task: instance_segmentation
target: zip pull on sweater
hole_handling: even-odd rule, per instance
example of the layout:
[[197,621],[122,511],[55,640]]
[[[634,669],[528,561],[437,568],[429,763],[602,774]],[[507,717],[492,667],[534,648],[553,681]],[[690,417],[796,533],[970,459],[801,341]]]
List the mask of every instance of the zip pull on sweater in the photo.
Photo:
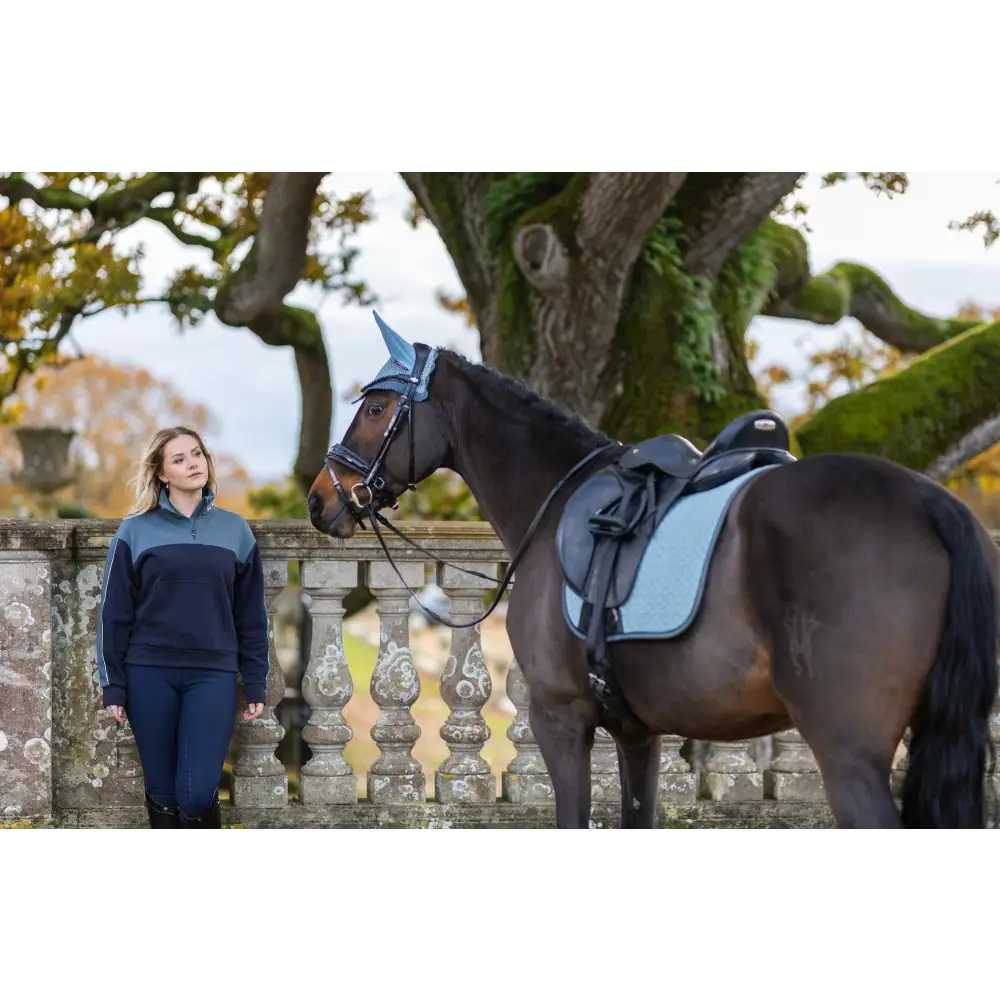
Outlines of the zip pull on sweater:
[[175,510],[165,490],[156,509],[124,519],[110,544],[106,560],[97,633],[97,664],[104,705],[126,705],[124,665],[171,666],[239,671],[248,703],[265,701],[269,669],[269,630],[262,565],[256,540],[245,520],[235,513],[214,507],[214,495],[206,489],[201,502],[189,518]]

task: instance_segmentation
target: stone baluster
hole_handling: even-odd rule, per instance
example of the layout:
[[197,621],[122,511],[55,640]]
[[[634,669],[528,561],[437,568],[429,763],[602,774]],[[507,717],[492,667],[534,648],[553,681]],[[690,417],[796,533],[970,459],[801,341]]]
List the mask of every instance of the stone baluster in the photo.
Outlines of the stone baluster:
[[506,682],[506,694],[515,708],[515,716],[506,733],[514,747],[515,754],[502,775],[502,792],[504,800],[517,804],[553,800],[554,792],[545,762],[531,728],[530,719],[530,691],[521,668],[515,657],[508,671]]
[[790,729],[773,734],[773,756],[766,774],[765,788],[768,795],[778,801],[821,802],[826,798],[819,767],[811,750],[797,729]]
[[276,716],[275,709],[284,696],[284,676],[274,648],[273,609],[274,600],[288,583],[288,566],[285,560],[263,559],[263,566],[268,622],[270,664],[264,711],[259,718],[247,721],[241,718],[246,702],[241,682],[237,727],[236,752],[233,764],[233,804],[240,807],[287,807],[288,782],[284,767],[274,754],[285,733]]
[[421,731],[410,711],[420,692],[420,681],[409,648],[409,587],[416,591],[425,584],[424,564],[416,562],[397,562],[395,567],[387,561],[376,561],[367,565],[367,585],[377,599],[380,624],[380,638],[378,658],[370,686],[371,696],[381,711],[370,733],[380,752],[367,774],[367,793],[370,801],[377,804],[423,802],[426,797],[426,780],[419,762],[413,756],[413,750]]
[[997,751],[997,758],[993,763],[992,771],[987,773],[988,797],[988,807],[991,814],[996,811],[997,806],[1000,802],[1000,695],[994,703],[989,727],[991,739]]
[[614,739],[607,730],[599,726],[595,732],[591,758],[591,791],[592,803],[603,802],[621,803],[621,783],[616,745]]
[[662,800],[673,803],[692,802],[697,798],[697,791],[695,777],[690,764],[680,755],[684,739],[675,735],[664,735],[661,740],[659,776],[659,795]]
[[345,596],[358,584],[358,562],[349,562],[309,560],[301,563],[300,586],[312,599],[310,614],[312,620],[311,639],[308,661],[301,685],[303,698],[312,711],[302,734],[313,755],[301,768],[299,795],[304,805],[357,803],[357,784],[353,770],[344,758],[344,752],[354,733],[344,718],[344,709],[353,694],[353,683],[344,649],[342,628]]
[[[452,629],[450,654],[440,680],[440,694],[451,713],[439,731],[449,750],[449,755],[435,774],[435,793],[438,802],[486,805],[496,802],[496,779],[481,752],[491,734],[481,712],[492,694],[492,682],[483,657],[480,625]],[[474,620],[483,613],[483,596],[491,588],[491,584],[460,569],[444,566],[440,586],[451,601],[451,619],[458,623]],[[496,563],[469,563],[463,568],[496,577]]]
[[750,740],[733,741],[713,741],[709,757],[701,772],[701,795],[712,800],[738,802],[763,800],[763,777],[749,753]]

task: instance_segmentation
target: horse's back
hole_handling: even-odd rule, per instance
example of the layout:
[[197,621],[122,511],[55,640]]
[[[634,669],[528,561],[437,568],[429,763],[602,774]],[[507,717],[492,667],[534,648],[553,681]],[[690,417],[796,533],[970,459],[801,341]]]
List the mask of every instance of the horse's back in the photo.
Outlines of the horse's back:
[[[870,562],[874,557],[887,556],[892,560],[883,569],[914,559],[943,567],[946,553],[928,518],[927,503],[934,494],[960,502],[941,485],[898,464],[876,456],[834,453],[806,457],[795,463],[774,469],[749,484],[740,506],[740,530],[757,539],[756,551],[763,557],[765,546],[783,537],[805,546],[805,552],[827,554],[838,561],[861,557]],[[969,510],[977,536],[996,579],[1000,579],[1000,553],[980,520]]]

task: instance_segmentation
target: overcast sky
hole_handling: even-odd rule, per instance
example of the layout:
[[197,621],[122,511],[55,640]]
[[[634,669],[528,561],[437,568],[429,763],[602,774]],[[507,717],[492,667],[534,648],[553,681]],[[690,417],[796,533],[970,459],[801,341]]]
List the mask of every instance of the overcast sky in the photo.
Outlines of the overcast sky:
[[[910,174],[911,187],[902,198],[877,197],[856,182],[820,191],[817,175],[809,178],[801,197],[809,203],[810,255],[814,274],[843,259],[854,259],[878,270],[908,304],[934,315],[948,316],[965,300],[973,299],[986,306],[1000,307],[1000,245],[988,252],[977,235],[949,231],[948,223],[982,208],[1000,208],[1000,191],[994,174]],[[175,384],[188,399],[209,404],[222,426],[213,442],[217,450],[234,453],[259,482],[287,475],[296,452],[300,402],[291,349],[267,348],[250,332],[227,328],[210,319],[197,329],[180,334],[166,311],[153,306],[138,315],[103,314],[78,327],[74,338],[86,352],[141,365]],[[404,338],[453,347],[478,361],[478,335],[437,305],[436,292],[462,293],[458,277],[434,228],[426,224],[414,232],[404,219],[411,197],[397,174],[334,174],[337,192],[371,189],[376,220],[359,233],[357,271],[379,297],[378,311]],[[350,385],[370,380],[384,360],[384,349],[369,308],[344,307],[335,295],[320,305],[320,316],[331,361],[337,399],[330,439],[341,437],[354,411],[338,398]],[[809,351],[859,326],[851,319],[828,329],[784,320],[756,319],[750,330],[762,343],[762,361],[798,365]],[[147,292],[158,291],[167,275],[194,260],[198,252],[181,246],[152,223],[131,231],[146,247]],[[298,293],[289,300],[315,305],[318,299]],[[786,396],[778,405],[795,403]]]

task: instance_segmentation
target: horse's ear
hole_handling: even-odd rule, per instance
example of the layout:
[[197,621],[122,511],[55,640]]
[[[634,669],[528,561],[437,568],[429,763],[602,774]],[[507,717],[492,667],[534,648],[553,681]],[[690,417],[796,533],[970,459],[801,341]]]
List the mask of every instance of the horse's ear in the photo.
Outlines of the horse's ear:
[[377,312],[373,310],[373,314],[381,332],[385,344],[391,358],[401,363],[407,370],[412,371],[416,360],[416,353],[414,347],[384,322]]

